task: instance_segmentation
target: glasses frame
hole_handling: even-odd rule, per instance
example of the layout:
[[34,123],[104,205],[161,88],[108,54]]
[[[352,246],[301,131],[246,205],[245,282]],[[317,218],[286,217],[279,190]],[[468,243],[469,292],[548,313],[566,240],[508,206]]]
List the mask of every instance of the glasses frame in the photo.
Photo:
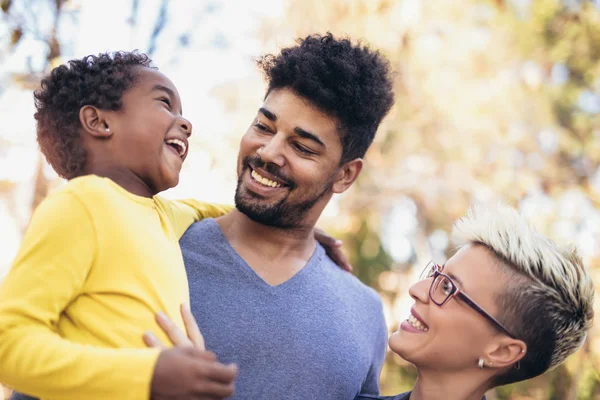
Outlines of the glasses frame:
[[[482,308],[478,304],[462,291],[450,277],[442,272],[444,267],[432,262],[426,267],[427,275],[425,279],[432,279],[432,282],[428,292],[430,298],[433,303],[440,307],[447,303],[452,298],[457,297],[485,318],[499,330],[514,339],[518,338],[509,332],[502,324]],[[440,275],[450,282],[452,286],[452,291],[441,304],[435,300],[433,294],[435,282]]]

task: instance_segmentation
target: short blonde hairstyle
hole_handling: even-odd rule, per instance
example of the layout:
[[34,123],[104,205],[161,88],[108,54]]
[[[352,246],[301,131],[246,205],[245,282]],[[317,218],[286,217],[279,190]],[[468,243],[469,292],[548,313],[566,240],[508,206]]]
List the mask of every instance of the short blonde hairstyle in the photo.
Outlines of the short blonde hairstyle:
[[503,271],[507,273],[509,283],[496,300],[500,310],[497,317],[510,331],[527,344],[529,350],[521,362],[520,370],[514,369],[498,379],[498,385],[524,380],[541,374],[561,363],[582,345],[592,324],[594,292],[593,282],[587,273],[575,247],[559,248],[554,242],[540,234],[513,208],[501,204],[493,208],[474,207],[461,219],[455,223],[453,235],[458,244],[483,245],[494,255]]

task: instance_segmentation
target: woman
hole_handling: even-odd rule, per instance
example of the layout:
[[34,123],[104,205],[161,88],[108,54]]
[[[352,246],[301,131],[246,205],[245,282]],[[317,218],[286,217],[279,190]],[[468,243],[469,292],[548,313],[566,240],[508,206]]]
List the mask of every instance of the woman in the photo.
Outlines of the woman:
[[483,398],[486,391],[497,386],[533,378],[560,364],[581,346],[592,323],[593,284],[574,249],[561,250],[552,242],[535,231],[511,208],[503,206],[492,211],[474,210],[455,225],[455,233],[462,245],[456,254],[443,265],[430,264],[423,279],[408,290],[415,302],[407,318],[389,340],[389,347],[396,353],[417,367],[418,377],[412,391],[390,397],[360,396],[356,399],[421,400],[478,400]]

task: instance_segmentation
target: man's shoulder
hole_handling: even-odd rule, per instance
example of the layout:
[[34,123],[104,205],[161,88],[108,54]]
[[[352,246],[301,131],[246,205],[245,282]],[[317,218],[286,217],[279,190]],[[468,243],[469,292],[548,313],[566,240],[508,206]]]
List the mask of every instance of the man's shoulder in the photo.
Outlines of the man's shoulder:
[[328,257],[324,254],[323,259],[323,266],[326,273],[332,282],[351,297],[360,299],[361,303],[365,301],[373,307],[380,309],[382,306],[381,298],[377,291],[367,285],[355,276],[348,272],[343,270]]
[[207,235],[218,236],[219,230],[218,226],[213,218],[205,218],[190,225],[182,237],[180,242],[182,246],[191,240],[195,242],[197,237],[201,236],[203,237]]
[[227,250],[228,243],[218,225],[213,218],[206,218],[192,224],[184,233],[179,242],[182,252],[184,256],[184,260],[192,258],[197,259],[198,257],[205,258],[220,258],[217,256]]

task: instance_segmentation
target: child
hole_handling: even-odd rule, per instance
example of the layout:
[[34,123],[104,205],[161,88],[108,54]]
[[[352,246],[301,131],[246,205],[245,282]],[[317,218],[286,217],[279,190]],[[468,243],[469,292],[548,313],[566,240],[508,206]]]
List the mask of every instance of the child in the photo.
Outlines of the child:
[[[121,52],[88,56],[59,67],[42,80],[41,89],[35,93],[38,143],[48,161],[60,176],[69,180],[66,185],[46,198],[34,213],[13,267],[0,288],[0,381],[16,389],[46,399],[149,399],[151,388],[149,382],[156,378],[160,350],[145,347],[142,336],[148,328],[160,333],[154,315],[161,310],[183,328],[179,305],[189,304],[188,284],[178,241],[189,225],[202,218],[220,216],[231,208],[190,201],[172,202],[154,195],[177,185],[182,164],[187,155],[192,126],[183,116],[179,94],[171,81],[151,66],[151,61],[145,54]],[[236,369],[218,364],[216,368],[229,373],[232,380]],[[178,352],[181,359],[170,358],[174,365],[184,365],[184,356]]]

